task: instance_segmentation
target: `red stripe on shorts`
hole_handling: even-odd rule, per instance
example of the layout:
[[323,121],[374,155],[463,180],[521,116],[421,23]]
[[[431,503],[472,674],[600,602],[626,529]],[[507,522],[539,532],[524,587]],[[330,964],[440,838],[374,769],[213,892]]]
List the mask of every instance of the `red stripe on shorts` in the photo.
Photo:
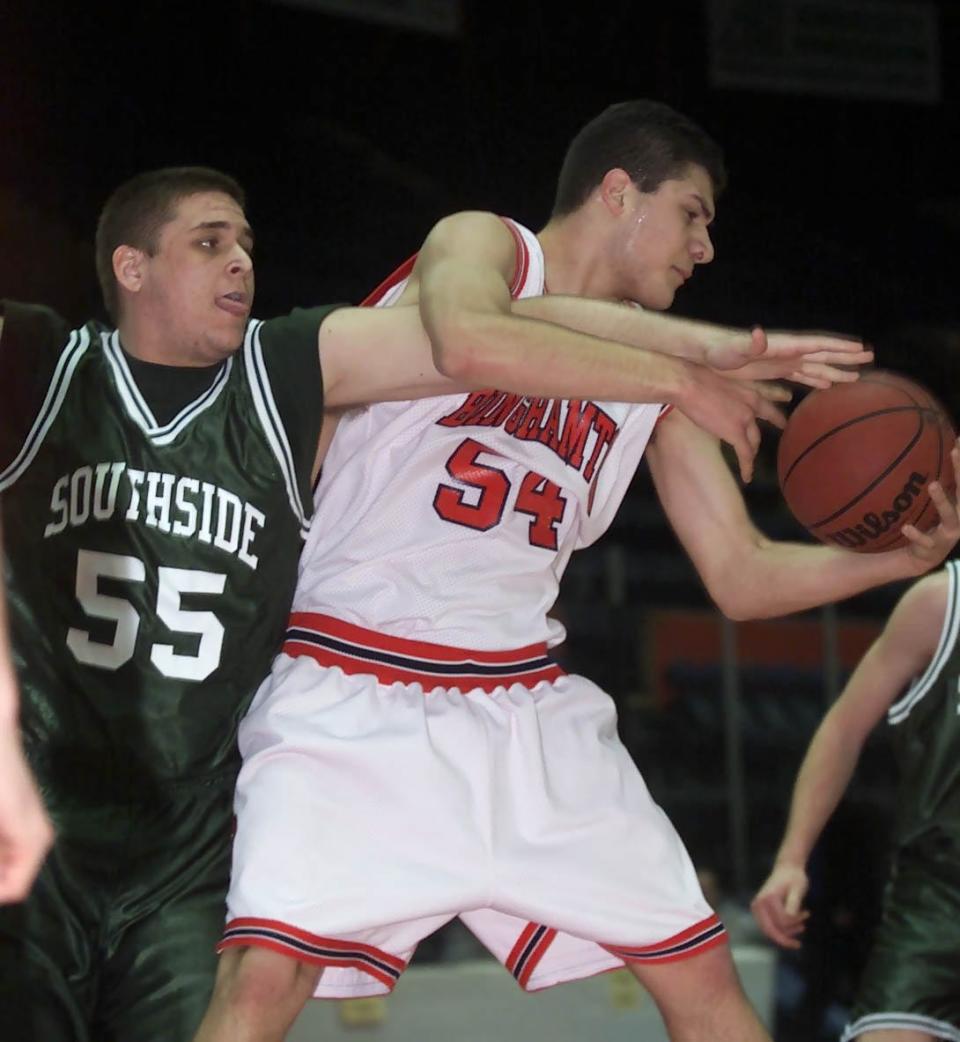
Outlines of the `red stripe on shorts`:
[[237,917],[226,924],[223,937],[217,947],[218,953],[232,947],[249,946],[262,947],[315,966],[332,966],[353,968],[368,974],[392,990],[407,964],[401,959],[374,946],[351,940],[343,940],[317,935],[280,921],[253,917]]
[[525,987],[532,973],[556,936],[557,930],[530,921],[521,932],[505,961],[505,967],[517,980],[520,985]]
[[283,651],[292,656],[309,656],[323,666],[337,666],[346,673],[373,675],[382,683],[420,683],[426,688],[440,687],[492,691],[499,687],[515,684],[531,687],[542,681],[553,681],[565,675],[563,670],[548,658],[546,645],[542,643],[505,651],[471,650],[386,635],[323,614],[296,612],[291,615]]
[[652,945],[630,946],[602,944],[608,951],[627,962],[659,963],[675,961],[691,957],[714,947],[727,943],[729,937],[718,916],[713,915],[674,935]]

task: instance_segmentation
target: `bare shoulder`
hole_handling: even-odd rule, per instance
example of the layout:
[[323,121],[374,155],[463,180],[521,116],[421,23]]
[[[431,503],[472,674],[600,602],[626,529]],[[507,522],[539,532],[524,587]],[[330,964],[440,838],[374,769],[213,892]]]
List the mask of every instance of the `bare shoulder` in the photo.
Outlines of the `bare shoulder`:
[[883,641],[894,648],[909,649],[912,654],[931,656],[937,646],[947,610],[950,584],[948,571],[944,568],[917,581],[901,596],[884,630]]
[[441,256],[462,255],[475,256],[480,253],[513,258],[515,251],[514,237],[507,223],[496,214],[486,211],[461,211],[442,218],[433,226],[424,243],[423,254],[429,257],[434,254]]
[[436,222],[431,230],[429,238],[487,233],[512,237],[509,229],[503,218],[490,211],[464,210],[447,215]]
[[898,614],[902,613],[917,616],[927,623],[942,622],[946,612],[950,583],[949,574],[946,568],[942,568],[937,571],[922,578],[913,584],[901,597],[896,610]]

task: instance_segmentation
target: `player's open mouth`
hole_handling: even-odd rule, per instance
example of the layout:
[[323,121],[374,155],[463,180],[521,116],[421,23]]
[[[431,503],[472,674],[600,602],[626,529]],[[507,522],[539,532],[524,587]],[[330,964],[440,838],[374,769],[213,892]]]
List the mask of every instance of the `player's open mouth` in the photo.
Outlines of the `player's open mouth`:
[[216,301],[218,307],[232,314],[239,316],[246,316],[250,310],[250,304],[247,296],[238,291],[219,296]]

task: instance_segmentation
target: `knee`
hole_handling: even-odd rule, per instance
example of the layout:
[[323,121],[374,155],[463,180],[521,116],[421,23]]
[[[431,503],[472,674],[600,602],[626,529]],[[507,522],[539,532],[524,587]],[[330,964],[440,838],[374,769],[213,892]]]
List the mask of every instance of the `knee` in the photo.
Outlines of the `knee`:
[[635,975],[651,993],[674,1040],[718,1040],[737,1039],[743,1042],[769,1039],[743,991],[728,947],[724,945],[679,962],[649,966],[630,966]]
[[222,955],[216,988],[218,1000],[236,1011],[255,1019],[259,1011],[281,1009],[302,1005],[312,994],[320,975],[320,970],[287,956],[257,947],[247,947],[227,951]]

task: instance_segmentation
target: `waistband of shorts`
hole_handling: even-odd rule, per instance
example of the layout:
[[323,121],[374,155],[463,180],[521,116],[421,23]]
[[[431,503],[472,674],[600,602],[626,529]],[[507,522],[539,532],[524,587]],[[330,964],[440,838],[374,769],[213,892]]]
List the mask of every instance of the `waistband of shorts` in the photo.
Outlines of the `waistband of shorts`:
[[427,689],[441,687],[490,691],[515,684],[531,687],[543,681],[553,681],[565,675],[565,671],[548,657],[546,643],[539,643],[512,650],[494,651],[471,650],[387,635],[322,614],[295,611],[291,616],[282,651],[292,657],[307,656],[328,667],[337,666],[346,673],[373,675],[382,683],[419,683]]

